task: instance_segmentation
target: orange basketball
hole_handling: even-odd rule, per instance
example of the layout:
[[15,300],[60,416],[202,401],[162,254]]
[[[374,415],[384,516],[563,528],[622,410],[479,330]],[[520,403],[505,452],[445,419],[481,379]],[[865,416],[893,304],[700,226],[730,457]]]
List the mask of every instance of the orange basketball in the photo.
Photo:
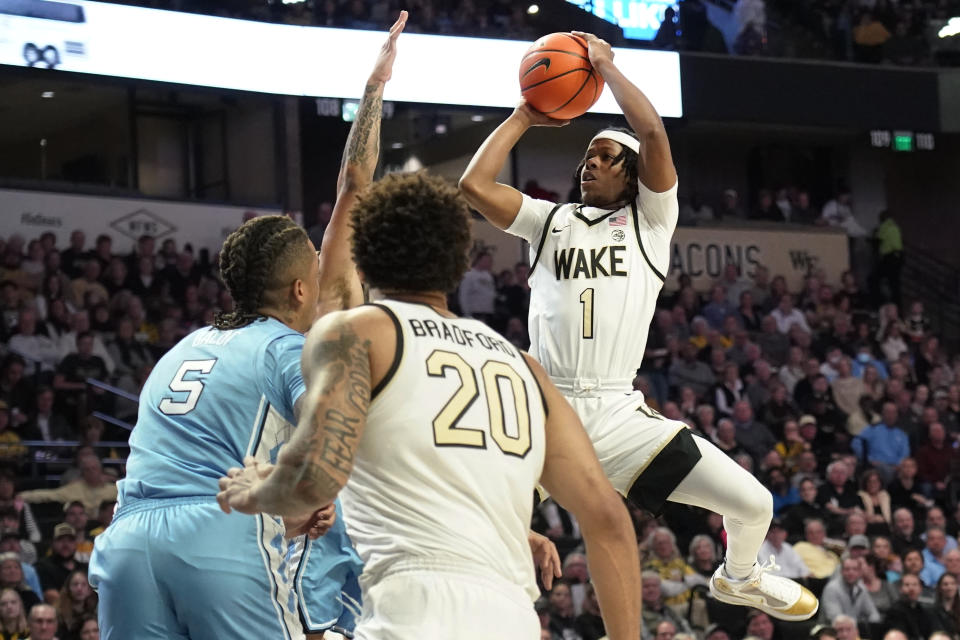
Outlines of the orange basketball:
[[601,95],[604,83],[599,73],[592,67],[587,54],[588,49],[585,41],[580,37],[560,32],[541,37],[527,50],[521,61],[519,73],[521,92],[532,107],[551,117],[563,120],[578,117],[587,111]]

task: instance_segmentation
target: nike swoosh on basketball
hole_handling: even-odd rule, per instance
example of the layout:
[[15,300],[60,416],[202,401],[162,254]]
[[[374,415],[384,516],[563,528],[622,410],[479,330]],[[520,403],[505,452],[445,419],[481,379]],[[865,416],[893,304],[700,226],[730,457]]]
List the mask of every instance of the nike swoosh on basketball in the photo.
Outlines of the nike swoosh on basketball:
[[542,58],[529,67],[527,71],[524,73],[523,77],[525,77],[541,66],[548,70],[551,63],[550,58],[546,57]]

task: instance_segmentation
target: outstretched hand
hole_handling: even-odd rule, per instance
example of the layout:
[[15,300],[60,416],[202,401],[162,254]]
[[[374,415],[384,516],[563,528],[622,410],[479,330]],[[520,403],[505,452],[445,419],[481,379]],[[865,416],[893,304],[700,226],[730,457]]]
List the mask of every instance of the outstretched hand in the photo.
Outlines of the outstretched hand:
[[572,35],[585,39],[588,46],[588,56],[591,64],[596,67],[602,62],[612,62],[614,58],[614,53],[612,47],[609,43],[593,34],[579,31],[571,31]]
[[556,119],[549,116],[533,108],[524,98],[519,105],[515,108],[514,114],[522,119],[527,126],[540,126],[561,127],[569,124],[570,120]]
[[391,79],[393,63],[396,57],[397,51],[396,43],[399,35],[404,29],[408,16],[408,12],[404,10],[400,12],[400,16],[390,29],[388,37],[381,49],[373,69],[371,73],[370,80],[376,82],[386,82]]
[[229,514],[233,510],[248,514],[255,514],[261,511],[256,499],[255,490],[272,472],[274,467],[270,464],[261,464],[251,456],[247,456],[244,460],[244,468],[235,467],[228,469],[226,477],[220,478],[219,485],[220,491],[217,495],[217,500],[222,510]]

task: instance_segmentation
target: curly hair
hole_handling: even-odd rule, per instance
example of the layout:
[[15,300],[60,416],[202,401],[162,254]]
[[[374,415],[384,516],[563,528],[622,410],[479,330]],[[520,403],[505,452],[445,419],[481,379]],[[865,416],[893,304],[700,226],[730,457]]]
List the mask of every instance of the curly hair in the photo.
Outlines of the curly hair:
[[[621,199],[631,202],[637,197],[639,190],[638,184],[639,180],[639,155],[632,150],[622,146],[622,152],[614,158],[611,164],[611,168],[622,162],[626,179],[625,191],[621,194]],[[579,190],[581,175],[586,163],[586,158],[583,158],[577,167],[573,176],[577,190]],[[631,130],[621,127],[605,127],[597,132],[609,130],[621,132],[637,139],[636,134]]]
[[285,285],[283,278],[292,266],[313,255],[309,248],[309,239],[305,231],[286,216],[273,215],[254,218],[246,222],[228,236],[223,245],[220,255],[220,270],[221,276],[234,302],[233,312],[217,312],[213,324],[218,330],[234,329],[246,326],[262,316],[258,311],[265,303],[265,297],[273,290]]
[[358,199],[352,211],[353,242],[352,253],[355,262],[369,285],[378,289],[415,292],[432,291],[448,292],[455,289],[467,269],[468,262],[467,253],[471,240],[468,207],[456,188],[441,178],[419,172],[389,175],[370,186]]

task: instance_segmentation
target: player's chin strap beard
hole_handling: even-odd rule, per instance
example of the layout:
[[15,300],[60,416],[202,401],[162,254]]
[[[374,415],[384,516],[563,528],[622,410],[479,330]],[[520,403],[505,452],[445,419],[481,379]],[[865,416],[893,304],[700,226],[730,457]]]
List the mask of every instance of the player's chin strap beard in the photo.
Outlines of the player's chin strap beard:
[[623,189],[617,198],[617,199],[610,203],[604,204],[594,204],[585,202],[580,205],[580,207],[587,206],[600,209],[614,211],[627,206],[633,199],[631,196],[631,190],[629,184],[625,183]]
[[625,187],[624,191],[619,196],[617,200],[608,204],[596,204],[584,203],[579,206],[587,206],[611,211],[615,211],[627,206],[630,202],[629,195],[629,188]]

